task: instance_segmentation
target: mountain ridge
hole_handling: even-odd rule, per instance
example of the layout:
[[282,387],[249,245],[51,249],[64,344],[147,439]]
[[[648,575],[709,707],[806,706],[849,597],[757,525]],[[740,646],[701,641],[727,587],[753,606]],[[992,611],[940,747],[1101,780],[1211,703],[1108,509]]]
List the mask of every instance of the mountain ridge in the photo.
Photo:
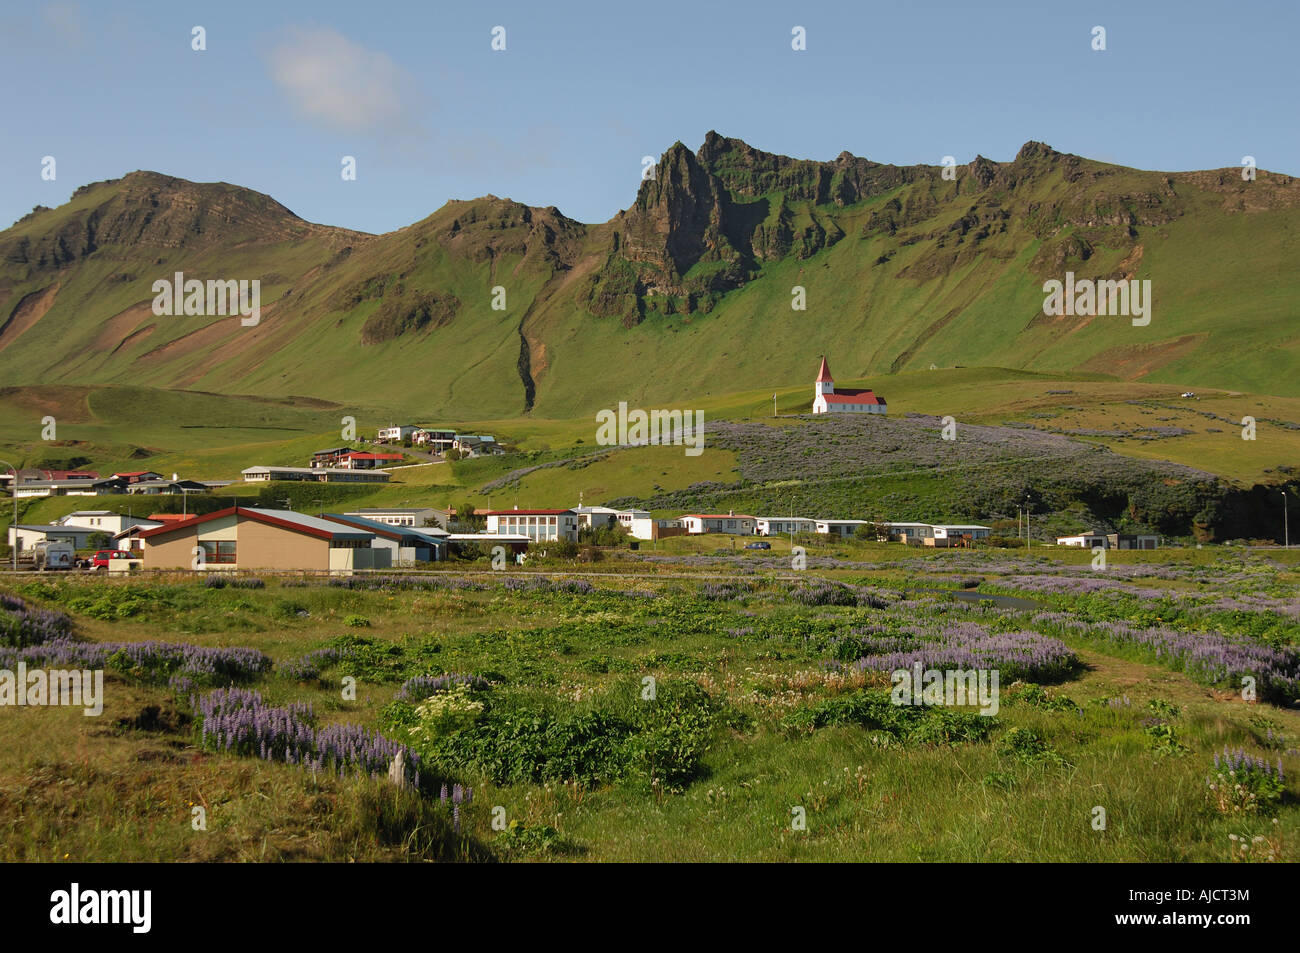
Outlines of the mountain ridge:
[[[678,141],[666,150],[629,205],[605,223],[583,224],[559,212],[490,195],[448,203],[407,227],[376,235],[307,222],[269,196],[227,183],[197,183],[145,170],[81,187],[58,209],[37,209],[0,234],[0,383],[117,383],[141,377],[152,386],[297,393],[346,402],[364,396],[379,366],[407,375],[434,360],[441,374],[420,396],[430,413],[452,412],[468,401],[482,418],[540,409],[559,414],[606,405],[617,398],[684,400],[694,379],[739,390],[759,372],[788,384],[809,359],[802,351],[838,353],[845,380],[921,367],[984,363],[1038,370],[1117,370],[1117,376],[1290,393],[1282,372],[1297,342],[1287,266],[1300,216],[1300,183],[1262,170],[1248,183],[1233,169],[1176,173],[1144,172],[1073,156],[1031,139],[1006,163],[978,157],[959,167],[885,165],[844,152],[831,161],[789,158],[710,131],[695,152]],[[1148,335],[1123,334],[1114,318],[1064,321],[1043,316],[1038,284],[1066,270],[1097,278],[1155,277],[1162,322]],[[178,271],[204,278],[261,278],[264,326],[243,331],[220,318],[159,319],[148,310],[152,281]],[[809,312],[791,311],[791,288],[806,288]],[[1243,244],[1257,249],[1255,262],[1230,253]],[[594,360],[601,376],[579,370]]]

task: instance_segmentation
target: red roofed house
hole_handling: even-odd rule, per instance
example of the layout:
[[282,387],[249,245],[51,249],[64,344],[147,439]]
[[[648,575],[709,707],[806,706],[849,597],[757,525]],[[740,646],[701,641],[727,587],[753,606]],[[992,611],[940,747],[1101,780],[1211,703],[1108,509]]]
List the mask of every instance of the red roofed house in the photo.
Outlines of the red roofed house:
[[164,525],[138,533],[143,542],[144,569],[193,570],[318,570],[344,575],[361,569],[391,569],[391,551],[372,547],[374,533],[336,522],[290,511],[235,506],[200,516],[165,521]]
[[887,409],[885,400],[869,389],[835,389],[826,359],[823,355],[818,376],[815,382],[815,396],[813,407],[813,414],[832,413],[864,413],[885,414]]
[[402,454],[390,453],[380,453],[357,451],[352,451],[338,456],[336,465],[340,468],[347,469],[371,469],[398,464],[403,458]]
[[520,509],[516,508],[511,510],[491,510],[486,513],[488,534],[515,534],[524,535],[537,542],[555,541],[561,538],[576,542],[578,530],[578,516],[573,509]]
[[737,535],[754,535],[756,526],[756,518],[748,515],[738,515],[733,512],[726,514],[688,514],[681,516],[678,520],[690,534],[721,533]]

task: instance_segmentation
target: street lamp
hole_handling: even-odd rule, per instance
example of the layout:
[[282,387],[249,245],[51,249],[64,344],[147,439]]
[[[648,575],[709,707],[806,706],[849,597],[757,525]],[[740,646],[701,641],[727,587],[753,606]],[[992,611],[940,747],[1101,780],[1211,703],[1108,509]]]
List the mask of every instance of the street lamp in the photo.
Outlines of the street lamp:
[[17,573],[17,551],[19,538],[18,521],[18,508],[16,491],[18,483],[18,469],[5,461],[0,460],[9,469],[13,471],[13,480],[11,486],[11,494],[13,501],[14,516],[12,525],[13,541],[11,548],[12,552],[12,561],[13,571]]
[[1287,493],[1284,489],[1282,493],[1284,504],[1284,548],[1289,549],[1289,534],[1288,509]]

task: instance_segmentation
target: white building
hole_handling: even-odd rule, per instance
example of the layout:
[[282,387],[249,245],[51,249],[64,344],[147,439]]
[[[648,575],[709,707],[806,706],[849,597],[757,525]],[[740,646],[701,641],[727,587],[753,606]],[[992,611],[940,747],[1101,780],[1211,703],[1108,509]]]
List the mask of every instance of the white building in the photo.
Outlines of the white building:
[[578,518],[573,509],[515,509],[510,510],[490,511],[486,514],[487,524],[487,534],[522,535],[534,542],[543,542],[564,539],[577,542]]
[[931,524],[916,522],[887,522],[879,525],[884,526],[890,536],[897,536],[902,543],[920,543],[933,536],[933,528]]
[[761,536],[817,532],[817,524],[815,520],[803,518],[787,517],[780,517],[768,518],[758,517],[755,521],[757,534]]
[[1075,547],[1090,549],[1098,546],[1105,548],[1107,544],[1106,534],[1091,531],[1072,536],[1056,538],[1056,544],[1060,546]]
[[617,522],[634,538],[640,540],[654,540],[665,537],[685,534],[687,530],[683,522],[677,519],[654,519],[649,511],[633,509],[617,511]]
[[843,537],[849,537],[854,535],[860,526],[868,525],[869,521],[853,519],[843,520],[819,520],[815,522],[815,532],[822,534]]
[[245,482],[288,481],[328,482],[337,483],[387,483],[392,476],[389,472],[382,470],[356,470],[340,468],[319,468],[256,466],[242,470],[241,474]]
[[600,506],[587,506],[581,505],[573,509],[578,518],[578,526],[583,527],[602,528],[619,523],[619,511],[608,507]]
[[31,551],[37,542],[58,540],[70,542],[77,549],[86,548],[89,537],[103,531],[79,526],[62,526],[55,524],[19,524],[8,528],[8,542],[11,548],[16,544],[19,555]]
[[125,481],[114,478],[102,479],[66,479],[32,480],[18,483],[13,492],[17,498],[61,496],[95,496],[103,494],[123,494],[126,485]]
[[56,524],[67,527],[81,527],[111,535],[115,535],[133,526],[151,522],[143,518],[119,514],[108,510],[93,510],[83,511],[79,510],[58,519]]
[[423,427],[416,429],[412,437],[414,445],[426,447],[436,452],[444,452],[454,446],[457,436],[454,430],[439,429]]
[[735,514],[730,512],[726,514],[685,514],[678,519],[690,534],[722,533],[736,535],[750,535],[754,533],[756,520],[753,516]]
[[945,547],[961,545],[968,542],[987,538],[991,532],[990,527],[973,524],[932,524],[932,534],[925,540],[925,544],[941,548]]
[[377,439],[381,441],[391,441],[404,442],[408,437],[412,437],[419,428],[413,425],[399,425],[377,430]]
[[813,414],[834,413],[863,413],[884,414],[888,412],[885,400],[869,389],[835,389],[826,359],[823,355],[818,375],[814,384],[815,392],[813,407]]
[[435,526],[445,530],[448,519],[448,512],[432,508],[384,508],[374,507],[347,511],[343,515],[360,517],[393,526],[404,526],[417,528],[427,533]]

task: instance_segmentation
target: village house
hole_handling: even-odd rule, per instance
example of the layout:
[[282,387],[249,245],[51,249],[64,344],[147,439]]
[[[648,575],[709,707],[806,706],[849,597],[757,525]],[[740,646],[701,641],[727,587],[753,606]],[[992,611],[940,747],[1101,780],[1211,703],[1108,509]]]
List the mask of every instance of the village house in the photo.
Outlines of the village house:
[[764,536],[816,532],[816,521],[811,519],[788,517],[765,518],[757,517],[755,524],[757,535]]
[[415,445],[424,447],[435,452],[442,453],[454,446],[457,436],[456,431],[452,430],[420,427],[415,431],[412,438]]
[[149,480],[162,480],[164,475],[153,471],[129,471],[125,472],[114,473],[113,476],[126,482],[127,485]]
[[924,545],[940,548],[966,546],[977,540],[985,539],[991,534],[991,528],[986,526],[971,524],[931,524],[931,533],[924,539]]
[[405,508],[395,507],[389,508],[371,507],[348,511],[343,515],[361,517],[394,526],[406,526],[424,529],[427,533],[429,528],[436,527],[446,531],[449,512],[429,507]]
[[579,528],[586,527],[598,529],[618,524],[619,511],[608,507],[600,506],[587,506],[581,505],[573,509],[578,519]]
[[515,509],[509,510],[491,510],[486,513],[488,534],[516,534],[525,536],[536,543],[564,539],[577,542],[578,518],[573,509]]
[[377,430],[377,442],[403,442],[407,439],[412,437],[419,428],[412,425],[397,425]]
[[1096,547],[1106,548],[1107,544],[1106,534],[1093,531],[1086,531],[1077,535],[1057,538],[1055,543],[1060,546],[1085,548],[1090,550]]
[[76,469],[59,469],[25,468],[18,471],[18,479],[19,483],[37,480],[96,480],[102,478],[97,471]]
[[470,457],[482,455],[498,454],[503,452],[496,442],[494,437],[490,435],[458,435],[452,444],[454,449]]
[[1076,535],[1056,538],[1056,542],[1058,546],[1081,547],[1090,550],[1099,547],[1106,549],[1120,549],[1153,550],[1159,547],[1159,536],[1154,534],[1126,534],[1114,533],[1104,534],[1093,530]]
[[60,526],[85,528],[111,535],[116,534],[129,527],[149,522],[144,518],[121,514],[108,510],[78,510],[59,518],[56,522]]
[[338,467],[345,469],[373,469],[398,464],[404,459],[402,454],[368,452],[360,451],[349,451],[338,456],[336,463]]
[[104,478],[100,479],[70,479],[32,480],[18,483],[13,492],[16,497],[23,498],[62,496],[87,496],[108,495],[124,493],[127,485],[125,481],[117,478]]
[[17,547],[18,556],[30,552],[38,542],[58,540],[68,542],[78,549],[87,548],[89,537],[105,531],[98,529],[81,526],[63,526],[56,524],[20,524],[8,526],[8,543],[10,547]]
[[884,398],[877,395],[870,389],[836,389],[826,360],[823,355],[814,388],[813,414],[832,413],[860,413],[887,414],[887,407]]
[[[361,569],[386,569],[391,567],[391,550],[372,547],[373,533],[336,522],[291,511],[236,506],[140,532],[144,542],[143,561],[144,569],[193,570],[313,570],[345,575]],[[203,562],[196,565],[192,551],[197,547],[204,551]]]
[[926,539],[931,537],[933,533],[933,528],[931,524],[918,522],[887,522],[878,525],[884,528],[886,536],[890,538],[897,537],[900,542],[914,544],[923,544]]
[[833,520],[819,520],[815,522],[816,533],[842,537],[849,537],[856,534],[859,527],[869,525],[869,521],[854,519]]
[[335,465],[339,457],[344,454],[353,452],[352,448],[344,446],[315,451],[312,455],[308,465],[312,468],[327,467]]
[[244,482],[291,481],[328,482],[335,483],[387,483],[392,475],[383,470],[357,470],[341,468],[313,468],[291,467],[256,466],[241,470]]
[[690,534],[702,534],[719,533],[737,535],[753,535],[755,528],[755,518],[747,515],[740,515],[730,512],[726,514],[685,514],[678,519]]
[[167,495],[204,493],[209,491],[211,485],[198,481],[177,479],[174,474],[172,480],[160,479],[147,479],[128,484],[126,492],[133,495]]
[[371,547],[389,550],[391,566],[409,568],[419,562],[441,561],[445,559],[447,546],[446,533],[436,528],[431,532],[410,527],[399,527],[367,518],[344,514],[323,513],[322,518],[368,532],[373,535]]

